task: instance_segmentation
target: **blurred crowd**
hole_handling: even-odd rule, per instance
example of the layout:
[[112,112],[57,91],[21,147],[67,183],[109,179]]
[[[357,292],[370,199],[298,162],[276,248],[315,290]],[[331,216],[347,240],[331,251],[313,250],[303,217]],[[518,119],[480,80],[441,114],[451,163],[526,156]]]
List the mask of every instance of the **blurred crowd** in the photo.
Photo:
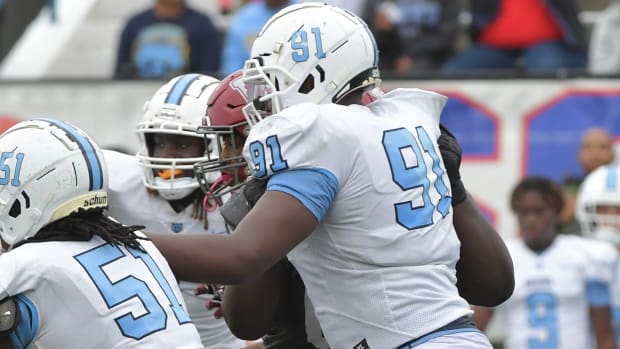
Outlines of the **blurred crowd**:
[[[380,67],[385,76],[427,74],[479,75],[493,72],[553,75],[588,71],[599,74],[617,74],[620,70],[620,40],[613,33],[617,30],[620,7],[617,1],[611,0],[607,9],[601,12],[592,28],[586,28],[580,19],[582,11],[577,0],[473,0],[465,1],[443,0],[339,0],[327,1],[355,13],[364,19],[375,36],[380,54]],[[273,14],[288,4],[305,0],[219,0],[219,13],[229,19],[223,29],[214,25],[215,20],[207,14],[194,9],[185,0],[157,0],[152,6],[128,18],[119,40],[115,77],[121,79],[162,79],[188,72],[198,72],[222,77],[240,68],[249,56],[249,49],[259,30]]]

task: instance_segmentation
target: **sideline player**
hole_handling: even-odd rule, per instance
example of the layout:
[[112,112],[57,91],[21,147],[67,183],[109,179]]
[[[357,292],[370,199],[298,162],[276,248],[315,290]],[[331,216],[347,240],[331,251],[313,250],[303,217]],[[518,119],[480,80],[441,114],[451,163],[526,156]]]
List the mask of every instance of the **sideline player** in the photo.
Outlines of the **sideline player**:
[[[577,195],[576,210],[576,216],[584,236],[611,243],[615,246],[616,250],[620,250],[620,167],[616,165],[606,165],[599,167],[588,175],[584,180]],[[612,301],[612,313],[617,347],[620,347],[620,269],[616,269],[615,279],[611,289]]]
[[[522,238],[506,241],[515,265],[516,286],[513,296],[498,308],[505,310],[505,348],[510,349],[541,348],[593,348],[590,333],[592,327],[597,349],[616,348],[611,324],[610,297],[610,287],[618,257],[611,244],[572,235],[558,234],[558,225],[564,202],[563,194],[559,185],[544,177],[528,177],[518,183],[511,194],[510,203],[519,223]],[[493,313],[493,308],[477,308],[474,317],[478,327],[484,330]]]

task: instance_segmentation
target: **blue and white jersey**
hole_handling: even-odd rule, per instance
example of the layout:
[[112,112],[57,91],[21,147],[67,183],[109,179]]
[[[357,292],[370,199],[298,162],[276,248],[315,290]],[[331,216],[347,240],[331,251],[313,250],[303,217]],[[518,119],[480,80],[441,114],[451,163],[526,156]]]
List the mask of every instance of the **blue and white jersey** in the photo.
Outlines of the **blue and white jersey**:
[[352,348],[368,346],[372,348],[392,348],[437,329],[471,312],[468,303],[458,295],[455,266],[459,258],[460,243],[453,227],[449,180],[436,141],[440,135],[439,118],[447,97],[416,89],[397,89],[366,106],[304,103],[291,107],[276,115],[266,118],[253,127],[244,147],[244,156],[254,167],[254,175],[258,177],[271,176],[267,189],[285,192],[299,199],[315,216],[320,223],[314,232],[287,255],[302,277],[328,343],[333,348]]
[[620,347],[620,263],[616,263],[615,267],[614,276],[611,287],[612,302],[611,303],[612,309],[613,325],[617,346]]
[[103,349],[122,348],[203,348],[200,338],[186,311],[182,296],[167,262],[150,241],[140,241],[146,252],[105,243],[101,238],[95,236],[89,241],[74,242],[70,241],[28,243],[0,255],[0,298],[18,296],[21,312],[20,326],[10,336],[16,348],[42,349],[47,348]]
[[515,271],[515,288],[512,297],[500,306],[505,313],[506,329],[505,348],[510,349],[550,348],[575,349],[592,347],[589,308],[595,306],[610,306],[610,285],[618,256],[613,246],[605,242],[592,240],[576,236],[558,235],[551,246],[541,253],[537,253],[529,249],[522,240],[508,240],[506,244],[512,257]]
[[[143,182],[143,170],[136,157],[109,150],[103,150],[109,173],[108,206],[108,213],[120,222],[127,225],[145,225],[145,232],[179,234],[223,234],[227,232],[224,221],[218,210],[208,214],[209,228],[205,230],[203,221],[192,217],[192,205],[180,212],[174,211],[168,202],[158,195],[147,192]],[[207,349],[238,349],[245,346],[245,342],[235,337],[227,326],[223,318],[217,320],[214,316],[215,309],[207,311],[206,304],[211,296],[207,295],[195,295],[194,291],[200,284],[182,281],[179,284],[186,302],[190,316],[201,336],[203,343]]]

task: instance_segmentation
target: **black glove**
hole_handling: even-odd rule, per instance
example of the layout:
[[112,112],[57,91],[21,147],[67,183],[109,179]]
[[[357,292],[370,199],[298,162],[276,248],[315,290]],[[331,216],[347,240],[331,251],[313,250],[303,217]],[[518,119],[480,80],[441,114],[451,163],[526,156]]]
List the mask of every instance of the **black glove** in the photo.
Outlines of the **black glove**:
[[233,230],[262,196],[266,189],[267,181],[266,179],[260,179],[250,178],[241,190],[231,196],[229,200],[220,207],[220,212],[229,230]]
[[452,133],[442,124],[440,125],[441,134],[438,140],[438,143],[442,158],[446,167],[452,191],[452,207],[464,201],[467,197],[467,192],[461,179],[460,172],[460,166],[462,154],[462,150],[460,145]]

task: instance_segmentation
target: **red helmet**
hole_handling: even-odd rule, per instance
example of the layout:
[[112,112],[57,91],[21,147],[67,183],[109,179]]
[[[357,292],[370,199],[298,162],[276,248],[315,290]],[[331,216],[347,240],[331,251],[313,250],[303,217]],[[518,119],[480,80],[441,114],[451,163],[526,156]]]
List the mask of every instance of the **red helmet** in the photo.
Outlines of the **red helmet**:
[[[209,160],[195,163],[194,170],[202,189],[210,197],[217,198],[241,185],[248,175],[247,163],[241,155],[241,150],[249,132],[249,127],[242,110],[247,105],[247,95],[242,76],[242,70],[238,70],[223,79],[208,100],[206,114],[203,118],[203,125],[198,128],[197,132],[204,135],[206,144],[216,144],[217,157],[212,156]],[[214,183],[212,178],[218,178]],[[219,176],[212,175],[219,172]]]
[[247,94],[242,75],[242,70],[238,70],[224,78],[216,89],[209,98],[207,111],[203,125],[216,127],[227,126],[235,126],[235,130],[247,138],[250,129],[247,126],[247,122],[243,113],[243,109],[247,104]]

